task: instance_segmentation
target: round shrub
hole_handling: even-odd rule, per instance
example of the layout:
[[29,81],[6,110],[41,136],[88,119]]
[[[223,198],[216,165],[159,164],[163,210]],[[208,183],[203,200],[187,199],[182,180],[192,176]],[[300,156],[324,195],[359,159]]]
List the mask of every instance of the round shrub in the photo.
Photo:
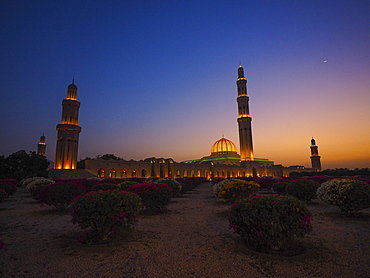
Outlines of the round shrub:
[[100,180],[99,183],[104,184],[118,184],[118,183],[117,179],[111,178],[107,178]]
[[118,185],[113,183],[103,183],[101,184],[97,184],[92,187],[91,191],[108,190],[118,190],[120,189]]
[[8,196],[7,192],[4,190],[0,188],[0,203],[2,203]]
[[274,183],[275,183],[279,180],[277,178],[267,177],[253,177],[252,180],[260,185],[260,190],[262,190],[271,191]]
[[98,184],[100,180],[96,179],[89,178],[87,179],[82,180],[81,179],[80,184],[86,187],[86,190],[87,192],[92,190],[93,186],[97,185]]
[[16,192],[17,188],[17,187],[12,184],[14,183],[9,183],[5,180],[0,180],[0,189],[4,190],[7,194],[9,196],[13,195]]
[[311,180],[301,179],[290,183],[287,185],[285,189],[287,194],[295,197],[302,201],[309,202],[316,197],[316,192],[318,188],[321,185],[313,180]]
[[55,183],[55,181],[41,177],[34,177],[36,178],[32,178],[24,180],[21,181],[21,184],[25,187],[31,192],[35,188],[42,185],[47,185]]
[[244,239],[247,245],[251,248],[258,251],[279,250],[284,250],[291,239],[295,237],[302,237],[312,230],[311,221],[311,216],[306,204],[302,201],[290,196],[277,196],[273,195],[267,196],[255,196],[251,195],[249,198],[240,200],[233,204],[230,210],[229,218],[229,227],[231,228]]
[[156,181],[158,183],[164,183],[168,185],[168,186],[172,188],[173,192],[173,193],[172,197],[176,197],[180,194],[181,190],[181,185],[178,181],[173,178],[169,177],[164,177],[166,178],[161,178]]
[[238,179],[226,179],[217,184],[214,185],[213,190],[216,196],[230,201],[240,199],[249,196],[250,194],[254,194],[257,193],[260,187],[257,183],[253,181],[249,181]]
[[39,185],[30,190],[31,195],[32,195],[35,200],[39,200],[38,197],[39,193],[49,184],[43,184]]
[[63,211],[72,203],[73,198],[86,192],[86,188],[80,185],[71,183],[57,182],[58,183],[51,184],[46,186],[41,190],[37,196],[37,198],[40,202],[48,205],[55,206],[56,210]]
[[27,184],[33,180],[38,178],[40,177],[32,177],[34,178],[29,178],[23,179],[19,182],[19,186],[22,187],[26,187]]
[[156,182],[161,178],[154,176],[150,177],[149,177],[145,179],[144,183],[151,183]]
[[335,205],[336,201],[339,196],[339,189],[341,182],[345,182],[349,180],[343,179],[334,179],[329,181],[328,181],[321,184],[321,185],[317,190],[316,194],[319,199],[325,203],[331,205]]
[[272,185],[274,186],[272,187],[274,192],[278,194],[285,194],[286,190],[285,190],[288,183],[289,182],[278,182]]
[[336,179],[323,183],[317,190],[317,195],[319,199],[326,203],[336,206],[343,211],[349,213],[355,213],[360,210],[365,209],[370,207],[370,184],[359,180],[340,179]]
[[120,183],[119,182],[119,186],[118,184],[120,190],[127,190],[130,186],[134,184],[138,184],[140,182],[134,181],[124,181]]
[[180,183],[181,187],[180,194],[183,194],[187,192],[195,189],[197,185],[198,185],[205,180],[201,180],[201,178],[197,177],[184,177],[182,178],[176,178],[176,180]]
[[0,179],[0,183],[4,183],[12,185],[15,187],[16,187],[20,184],[19,183],[17,179],[8,178],[10,179]]
[[117,190],[102,190],[89,192],[81,196],[77,196],[73,201],[71,214],[72,218],[72,223],[77,223],[82,229],[91,228],[93,229],[95,234],[98,239],[106,240],[112,233],[126,229],[131,227],[140,211],[141,204],[140,197],[133,193]]
[[173,191],[171,187],[166,184],[162,183],[142,183],[140,184],[135,184],[130,186],[126,191],[132,192],[136,194],[141,198],[143,203],[148,210],[159,211],[164,210],[168,205],[172,197]]

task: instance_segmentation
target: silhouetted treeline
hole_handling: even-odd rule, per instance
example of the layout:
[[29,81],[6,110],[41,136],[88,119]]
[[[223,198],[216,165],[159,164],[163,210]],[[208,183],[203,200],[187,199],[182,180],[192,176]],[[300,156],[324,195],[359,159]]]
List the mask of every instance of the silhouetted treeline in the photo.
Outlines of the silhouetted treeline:
[[370,174],[370,169],[368,168],[356,168],[352,170],[351,170],[347,168],[338,168],[334,169],[330,169],[324,170],[320,172],[294,172],[290,173],[290,176],[316,176],[320,175],[331,176],[352,176],[365,175],[369,176]]
[[3,156],[0,156],[0,178],[13,178],[19,180],[26,178],[35,177],[47,177],[47,171],[49,164],[46,157],[39,155],[34,152],[27,153],[25,150],[21,150],[12,154],[7,157]]

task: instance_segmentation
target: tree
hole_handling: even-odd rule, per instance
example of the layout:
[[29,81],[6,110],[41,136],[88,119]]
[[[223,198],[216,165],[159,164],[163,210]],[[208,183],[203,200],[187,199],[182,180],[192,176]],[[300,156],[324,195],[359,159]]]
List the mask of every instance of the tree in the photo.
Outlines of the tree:
[[96,159],[97,158],[98,159],[111,160],[109,159],[116,160],[123,160],[122,158],[118,157],[113,154],[106,154],[102,155],[97,155]]
[[25,150],[21,150],[12,154],[5,158],[0,158],[0,178],[14,178],[20,180],[25,178],[36,177],[36,176],[43,177],[47,177],[47,171],[49,164],[46,157],[39,155],[34,152],[30,152],[29,155]]

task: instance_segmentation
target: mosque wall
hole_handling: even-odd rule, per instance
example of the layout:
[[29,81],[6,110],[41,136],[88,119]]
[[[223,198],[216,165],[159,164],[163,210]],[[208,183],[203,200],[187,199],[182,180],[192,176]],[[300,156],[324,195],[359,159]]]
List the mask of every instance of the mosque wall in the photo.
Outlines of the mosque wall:
[[171,177],[175,178],[180,177],[205,177],[209,179],[220,177],[224,178],[231,177],[267,176],[283,176],[283,167],[280,165],[275,165],[272,167],[268,167],[260,166],[258,162],[254,161],[244,162],[243,166],[208,163],[182,163],[176,162],[171,159],[157,158],[148,158],[148,159],[137,161],[132,160],[128,161],[124,160],[111,160],[93,159],[85,161],[85,170],[95,176],[105,178],[132,178],[136,177],[141,178],[147,178],[152,176],[161,177]]

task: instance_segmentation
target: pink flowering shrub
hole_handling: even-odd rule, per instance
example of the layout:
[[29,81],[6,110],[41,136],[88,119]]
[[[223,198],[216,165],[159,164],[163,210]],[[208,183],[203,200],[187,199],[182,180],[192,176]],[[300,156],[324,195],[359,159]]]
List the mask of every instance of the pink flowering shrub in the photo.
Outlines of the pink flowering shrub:
[[248,246],[257,251],[279,250],[283,250],[286,246],[289,240],[295,237],[302,237],[307,234],[312,230],[311,221],[311,215],[305,203],[293,197],[272,195],[268,196],[252,196],[238,201],[231,206],[229,217],[229,227],[242,237]]
[[17,188],[17,184],[16,180],[12,179],[0,179],[0,189],[2,189],[10,196],[16,192]]
[[0,203],[2,203],[8,196],[7,192],[1,188],[0,189]]
[[53,206],[59,211],[63,211],[71,204],[73,199],[77,196],[82,194],[86,192],[86,188],[84,186],[70,182],[59,181],[55,183],[44,186],[39,192],[36,198],[42,203]]
[[126,191],[132,192],[136,194],[141,198],[143,203],[148,210],[159,211],[164,210],[168,205],[172,197],[173,189],[168,185],[164,183],[143,183],[139,184],[135,184],[130,186]]
[[181,192],[181,188],[182,186],[178,181],[173,178],[169,177],[164,177],[166,178],[161,178],[155,182],[158,183],[162,183],[166,184],[170,187],[171,187],[173,192],[172,197],[178,197]]
[[200,184],[206,181],[206,178],[202,177],[184,177],[182,178],[176,178],[176,179],[181,185],[181,189],[180,194],[183,194],[189,191],[193,190]]
[[139,184],[139,182],[135,181],[122,181],[122,182],[118,184],[120,190],[127,190],[131,185],[135,184]]
[[133,193],[124,191],[114,190],[102,190],[100,191],[92,191],[77,197],[73,200],[71,216],[72,216],[72,223],[77,224],[83,229],[92,228],[95,236],[98,239],[106,240],[113,233],[130,227],[135,222],[136,218],[139,213],[141,205],[140,197]]
[[276,182],[278,183],[274,183],[272,188],[275,193],[280,194],[285,194],[286,190],[285,190],[288,183],[289,182]]
[[91,191],[108,190],[115,189],[117,190],[120,189],[118,185],[114,183],[101,183],[94,185],[91,189]]
[[92,187],[99,183],[99,180],[95,179],[82,179],[80,182],[80,184],[86,187],[86,192],[91,191]]
[[[7,247],[6,247],[4,242],[0,239],[0,252],[3,251],[7,251]],[[2,237],[2,234],[0,234],[0,237]]]
[[316,197],[316,192],[320,185],[319,183],[313,180],[305,179],[301,179],[296,181],[288,183],[285,188],[286,194],[289,195],[293,196],[305,202],[309,202]]

